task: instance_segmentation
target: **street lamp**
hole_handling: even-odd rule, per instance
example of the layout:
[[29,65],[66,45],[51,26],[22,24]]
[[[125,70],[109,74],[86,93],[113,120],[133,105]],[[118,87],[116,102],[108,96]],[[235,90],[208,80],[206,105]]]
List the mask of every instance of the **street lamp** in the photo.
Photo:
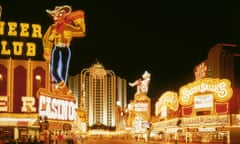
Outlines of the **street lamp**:
[[3,76],[4,75],[0,74],[0,88],[2,86]]
[[35,79],[37,83],[37,88],[40,88],[41,86],[41,76],[40,75],[36,75],[35,78]]

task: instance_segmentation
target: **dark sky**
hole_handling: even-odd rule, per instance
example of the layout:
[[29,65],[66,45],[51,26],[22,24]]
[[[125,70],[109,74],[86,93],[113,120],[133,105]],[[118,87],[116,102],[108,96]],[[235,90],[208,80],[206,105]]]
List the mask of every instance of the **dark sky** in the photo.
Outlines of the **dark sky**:
[[[149,96],[154,98],[158,97],[167,90],[173,90],[177,91],[183,85],[189,82],[193,81],[193,67],[206,59],[208,51],[211,47],[218,43],[240,43],[240,2],[222,1],[215,0],[203,1],[181,1],[177,0],[173,1],[149,0],[150,1],[132,0],[122,0],[118,1],[112,0],[77,0],[73,1],[67,0],[45,0],[31,1],[25,0],[5,1],[1,0],[0,4],[2,5],[3,9],[1,21],[15,21],[41,24],[43,34],[47,28],[53,21],[44,10],[49,9],[54,9],[55,6],[60,5],[67,4],[72,6],[73,10],[81,9],[85,11],[86,17],[87,36],[84,38],[77,38],[73,39],[71,47],[72,51],[72,56],[69,74],[74,75],[80,72],[83,68],[87,68],[96,62],[96,59],[102,63],[105,68],[113,70],[116,74],[128,81],[133,81],[141,77],[142,73],[146,70],[151,73],[151,80]],[[135,88],[129,88],[129,98],[133,97],[133,90],[135,93]]]

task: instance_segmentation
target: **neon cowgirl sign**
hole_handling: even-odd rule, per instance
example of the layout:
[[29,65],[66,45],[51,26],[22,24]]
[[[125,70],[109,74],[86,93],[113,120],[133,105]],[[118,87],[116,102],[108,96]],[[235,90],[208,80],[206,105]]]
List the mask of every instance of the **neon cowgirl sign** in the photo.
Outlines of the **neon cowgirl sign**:
[[75,102],[72,101],[59,99],[45,96],[41,95],[39,97],[39,115],[42,116],[46,116],[50,119],[65,120],[74,120],[75,118],[75,112],[76,106]]

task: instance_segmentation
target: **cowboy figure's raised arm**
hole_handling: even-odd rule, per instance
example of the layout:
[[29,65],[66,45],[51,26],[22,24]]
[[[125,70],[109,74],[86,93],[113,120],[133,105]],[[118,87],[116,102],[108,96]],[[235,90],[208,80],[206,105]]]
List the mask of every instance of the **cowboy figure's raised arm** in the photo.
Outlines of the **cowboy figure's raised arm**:
[[73,11],[68,17],[67,15],[67,19],[71,19],[73,21],[73,25],[71,26],[72,36],[75,37],[84,37],[86,33],[86,27],[85,22],[84,11],[80,10],[76,10],[78,11]]
[[50,26],[49,26],[46,32],[43,37],[42,42],[43,40],[43,47],[44,51],[43,53],[44,59],[48,61],[50,60],[52,48],[54,44],[55,33],[53,29],[53,25],[52,25]]

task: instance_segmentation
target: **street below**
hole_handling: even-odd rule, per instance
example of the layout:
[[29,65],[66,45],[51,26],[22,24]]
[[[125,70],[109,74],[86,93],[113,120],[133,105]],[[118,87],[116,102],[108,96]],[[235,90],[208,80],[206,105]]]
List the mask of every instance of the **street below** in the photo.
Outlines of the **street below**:
[[85,139],[81,141],[80,140],[80,144],[149,144],[147,143],[156,144],[160,142],[154,142],[152,141],[148,142],[144,142],[144,140],[143,139],[139,140],[133,139],[128,139],[112,138],[89,138]]
[[[172,142],[155,141],[151,140],[147,142],[146,142],[142,139],[138,140],[134,139],[129,139],[113,138],[89,138],[82,140],[77,143],[80,144],[204,144],[204,142],[181,142],[183,141],[179,142],[175,141],[176,142],[170,141]],[[224,142],[216,142],[212,143],[206,142],[206,144],[221,144]]]

